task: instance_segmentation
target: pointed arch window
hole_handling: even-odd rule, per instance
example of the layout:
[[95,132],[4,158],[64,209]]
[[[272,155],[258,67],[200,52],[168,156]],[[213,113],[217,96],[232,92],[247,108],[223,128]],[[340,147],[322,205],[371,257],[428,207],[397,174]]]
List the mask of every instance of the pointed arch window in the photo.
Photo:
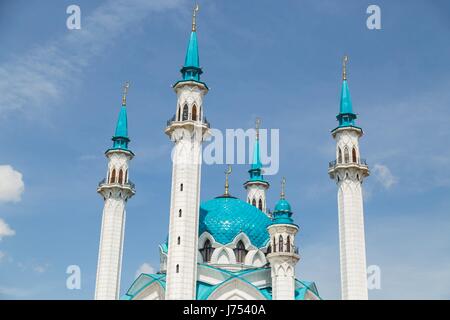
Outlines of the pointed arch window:
[[338,148],[338,163],[342,163],[342,152],[341,148]]
[[183,121],[188,120],[188,106],[186,105],[184,105],[183,110],[182,119]]
[[177,263],[176,268],[176,273],[179,273],[179,266]]
[[193,121],[197,121],[197,108],[195,104],[194,103],[192,110],[192,119]]
[[235,250],[234,248],[234,251],[237,263],[244,263],[245,258],[247,253],[247,251],[245,248],[245,246],[241,240],[237,243]]
[[177,121],[180,121],[181,113],[181,107],[178,107],[178,112],[176,113],[178,113],[177,117]]
[[123,183],[123,170],[121,169],[119,170],[118,183],[121,184]]
[[204,244],[202,249],[200,249],[200,252],[203,258],[203,261],[206,262],[210,262],[214,249],[209,239],[207,239]]
[[253,198],[252,203],[252,205],[256,207],[256,199]]
[[353,146],[352,153],[352,161],[353,163],[357,163],[357,157],[356,150]]
[[117,170],[113,169],[111,174],[111,178],[110,183],[115,183],[116,177],[116,171]]
[[263,211],[261,210],[263,210],[263,206],[262,199],[259,199],[258,206],[259,210]]
[[179,213],[178,216],[181,217],[182,217],[182,209],[179,209]]
[[279,251],[279,252],[283,252],[283,248],[284,250],[283,245],[284,245],[283,240],[283,238],[280,234],[279,239],[279,244],[278,242],[279,248],[278,247]]
[[177,244],[180,245],[181,243],[181,239],[178,235],[177,242]]
[[276,252],[276,241],[274,236],[273,241],[273,252]]
[[125,171],[124,183],[127,183],[128,181],[128,170]]
[[349,158],[349,151],[347,147],[345,147],[344,150],[344,163],[349,163],[350,159]]
[[180,186],[180,191],[183,191],[183,183],[181,183]]
[[290,236],[287,237],[286,246],[286,252],[291,252],[291,243]]

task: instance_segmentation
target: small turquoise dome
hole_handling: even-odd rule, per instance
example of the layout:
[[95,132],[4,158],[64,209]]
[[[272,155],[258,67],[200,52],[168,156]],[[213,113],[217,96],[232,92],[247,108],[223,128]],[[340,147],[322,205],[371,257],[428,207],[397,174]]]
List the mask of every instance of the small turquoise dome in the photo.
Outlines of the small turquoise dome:
[[288,201],[284,199],[280,199],[277,203],[275,207],[275,211],[280,212],[291,212],[291,207]]
[[257,208],[239,199],[232,197],[218,197],[201,204],[199,226],[199,235],[206,231],[210,233],[216,241],[222,244],[226,244],[232,242],[237,235],[242,232],[246,234],[253,245],[259,248],[263,247],[269,241],[269,236],[267,228],[271,223],[271,219],[267,215]]
[[276,203],[275,209],[272,215],[273,219],[272,224],[294,224],[292,217],[292,212],[291,207],[289,203],[284,197],[284,194],[281,199]]

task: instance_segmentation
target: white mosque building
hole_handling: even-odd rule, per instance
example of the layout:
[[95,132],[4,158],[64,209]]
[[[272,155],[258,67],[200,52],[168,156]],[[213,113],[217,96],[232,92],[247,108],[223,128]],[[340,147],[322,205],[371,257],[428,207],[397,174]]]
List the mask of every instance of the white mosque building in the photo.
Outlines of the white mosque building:
[[[167,124],[165,132],[174,144],[169,229],[167,241],[160,245],[160,270],[154,274],[140,274],[123,296],[119,297],[126,210],[126,203],[135,193],[135,186],[129,179],[130,162],[134,156],[128,145],[130,141],[128,136],[126,98],[126,85],[112,146],[105,154],[109,161],[105,179],[100,182],[97,190],[104,200],[95,293],[95,299],[104,300],[124,299],[129,300],[226,300],[231,299],[254,300],[313,300],[321,298],[314,282],[298,279],[295,271],[301,255],[294,241],[299,228],[294,222],[292,209],[285,195],[283,178],[280,198],[271,213],[266,202],[266,197],[270,184],[263,175],[258,133],[254,142],[253,160],[244,186],[247,192],[245,201],[230,195],[228,188],[228,170],[224,194],[201,203],[200,196],[202,143],[209,134],[210,126],[204,115],[208,109],[203,100],[209,89],[200,79],[202,72],[199,63],[196,24],[196,8],[194,12],[191,32],[184,65],[181,70],[182,78],[173,85],[177,98],[175,114]],[[347,82],[345,58],[338,127],[331,131],[336,143],[336,160],[329,164],[328,173],[338,186],[338,201],[342,299],[367,299],[367,288],[362,191],[362,182],[369,172],[366,162],[360,158],[358,141],[362,134],[362,129],[356,126]]]

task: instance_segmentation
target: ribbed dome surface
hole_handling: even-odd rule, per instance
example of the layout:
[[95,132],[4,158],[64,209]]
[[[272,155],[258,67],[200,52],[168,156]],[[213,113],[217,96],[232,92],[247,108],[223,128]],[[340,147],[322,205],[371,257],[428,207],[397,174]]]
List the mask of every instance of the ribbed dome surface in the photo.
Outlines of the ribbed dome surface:
[[218,197],[201,204],[200,212],[199,231],[200,236],[203,232],[207,231],[213,236],[215,240],[222,244],[226,244],[232,242],[235,237],[241,232],[245,233],[248,237],[253,245],[259,248],[263,247],[267,243],[269,236],[267,228],[271,223],[271,219],[264,213],[257,208],[243,201],[233,197]]

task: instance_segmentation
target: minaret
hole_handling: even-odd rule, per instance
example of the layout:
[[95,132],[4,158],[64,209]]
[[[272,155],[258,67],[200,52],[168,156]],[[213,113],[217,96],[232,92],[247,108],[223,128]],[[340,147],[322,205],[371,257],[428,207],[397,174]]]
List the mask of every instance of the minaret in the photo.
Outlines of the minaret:
[[353,111],[347,80],[346,64],[349,58],[345,55],[343,65],[343,80],[340,105],[340,111],[336,118],[340,125],[331,132],[336,142],[336,160],[330,163],[328,171],[331,178],[336,182],[338,189],[338,204],[339,226],[341,282],[341,292],[343,300],[363,300],[368,299],[364,227],[363,200],[362,185],[364,178],[369,175],[369,169],[365,160],[360,158],[359,139],[363,134],[363,130],[355,125],[356,115]]
[[263,212],[267,213],[266,200],[266,192],[269,187],[269,183],[264,179],[262,165],[260,158],[260,150],[259,135],[260,119],[257,119],[255,129],[256,127],[256,138],[254,143],[253,154],[253,159],[250,170],[248,171],[250,176],[249,180],[244,183],[244,186],[247,191],[247,202],[258,208]]
[[202,70],[199,65],[199,60],[196,27],[196,14],[199,10],[197,5],[193,12],[192,31],[190,37],[184,65],[181,70],[182,80],[175,83],[173,87],[177,95],[177,103],[175,115],[169,121],[165,132],[174,143],[172,158],[173,165],[172,172],[171,197],[166,282],[166,299],[178,300],[196,298],[197,265],[198,246],[199,214],[202,142],[209,131],[209,124],[203,116],[203,97],[208,91],[207,85],[199,80]]
[[106,176],[98,185],[97,192],[101,194],[104,200],[104,204],[98,261],[95,295],[95,300],[114,300],[119,298],[119,293],[122,259],[126,212],[125,211],[125,205],[128,199],[132,197],[135,193],[134,185],[128,178],[129,161],[135,156],[128,148],[129,141],[127,123],[126,97],[129,85],[128,82],[124,88],[124,93],[122,99],[122,105],[113,139],[113,147],[107,150],[105,154],[109,161]]
[[291,207],[285,197],[285,180],[283,177],[282,184],[282,189],[280,199],[275,207],[272,218],[272,223],[268,228],[270,239],[269,251],[267,257],[271,267],[272,289],[272,300],[295,300],[295,267],[300,258],[298,251],[294,244],[296,235],[299,229],[297,225],[293,223]]

